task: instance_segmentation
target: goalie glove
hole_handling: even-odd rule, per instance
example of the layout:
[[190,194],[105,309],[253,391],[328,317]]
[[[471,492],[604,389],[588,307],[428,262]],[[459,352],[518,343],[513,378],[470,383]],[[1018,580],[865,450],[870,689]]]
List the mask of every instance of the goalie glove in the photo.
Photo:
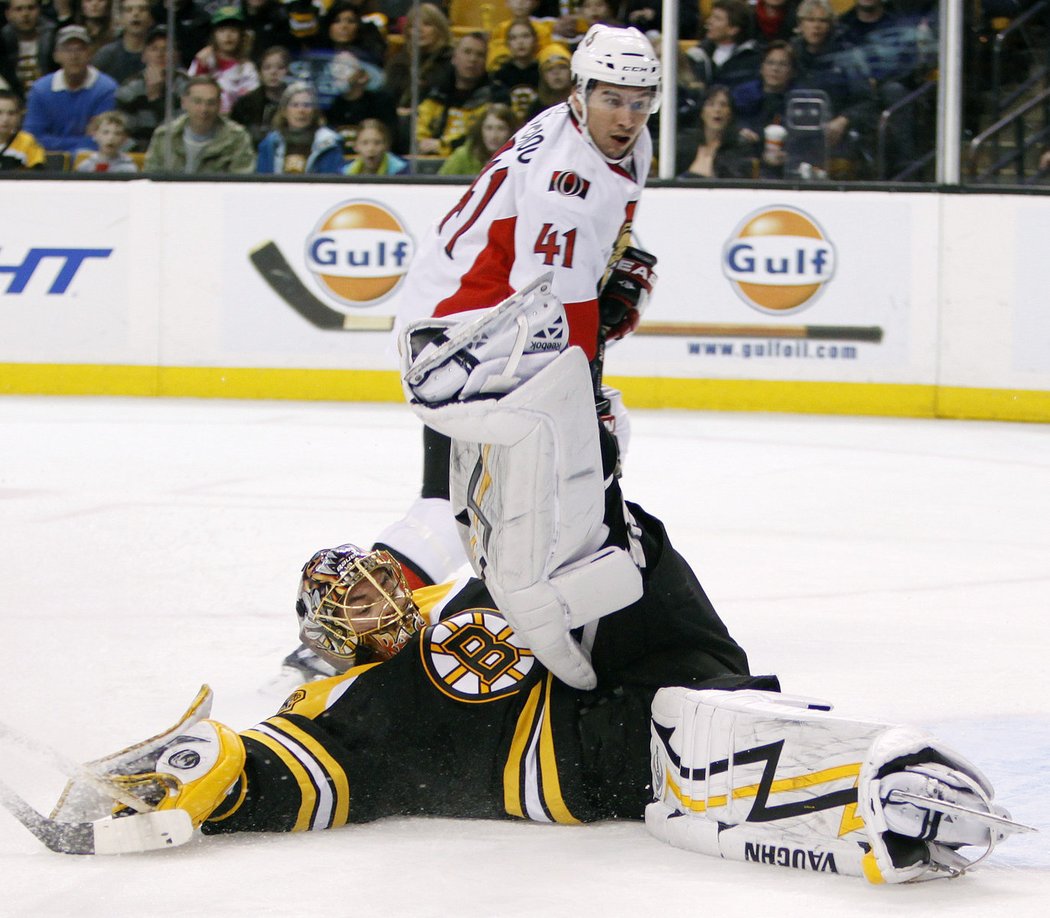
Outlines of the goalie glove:
[[613,265],[598,295],[599,318],[605,341],[621,339],[635,330],[646,307],[656,278],[654,270],[657,261],[656,256],[637,248],[628,246]]

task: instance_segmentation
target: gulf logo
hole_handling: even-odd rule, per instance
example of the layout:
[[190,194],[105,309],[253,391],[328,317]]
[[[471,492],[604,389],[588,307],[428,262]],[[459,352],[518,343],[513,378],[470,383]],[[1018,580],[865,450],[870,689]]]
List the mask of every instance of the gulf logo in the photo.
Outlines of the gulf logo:
[[755,309],[768,314],[790,314],[813,304],[835,273],[835,248],[817,222],[805,212],[788,206],[775,206],[753,212],[738,225],[724,247],[722,261],[723,272],[740,298]]
[[414,242],[403,223],[393,211],[376,202],[352,200],[340,204],[325,214],[306,240],[306,265],[321,287],[340,303],[356,307],[369,306],[390,296],[405,277],[414,249]]

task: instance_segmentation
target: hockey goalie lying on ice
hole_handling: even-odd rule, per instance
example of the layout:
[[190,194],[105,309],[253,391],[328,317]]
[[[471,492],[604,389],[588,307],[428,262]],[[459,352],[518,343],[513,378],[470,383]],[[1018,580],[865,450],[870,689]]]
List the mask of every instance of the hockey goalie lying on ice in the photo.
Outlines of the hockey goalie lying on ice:
[[976,767],[932,737],[911,728],[835,716],[824,703],[781,695],[775,676],[751,676],[746,659],[658,520],[622,497],[611,467],[615,454],[588,398],[588,362],[577,348],[564,348],[564,316],[546,277],[469,322],[430,320],[407,327],[402,340],[406,391],[415,412],[453,440],[451,482],[453,506],[477,577],[410,592],[392,556],[347,545],[317,552],[303,569],[297,606],[302,640],[340,673],[299,687],[276,715],[241,733],[208,718],[211,692],[204,690],[181,723],[158,737],[84,767],[67,787],[53,815],[60,828],[94,833],[94,842],[51,845],[66,851],[125,851],[177,843],[189,836],[161,817],[172,812],[207,834],[324,829],[395,815],[528,819],[569,824],[616,818],[642,819],[660,841],[714,856],[864,877],[876,884],[958,875],[1019,826],[992,802],[992,786]]

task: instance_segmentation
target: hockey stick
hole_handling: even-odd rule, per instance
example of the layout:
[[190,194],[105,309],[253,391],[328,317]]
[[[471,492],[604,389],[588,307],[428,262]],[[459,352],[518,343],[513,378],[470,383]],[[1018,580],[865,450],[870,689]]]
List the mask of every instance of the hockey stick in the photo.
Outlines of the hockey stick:
[[65,756],[52,746],[28,736],[0,722],[0,739],[6,739],[46,759],[59,771],[69,779],[83,781],[91,785],[94,789],[120,803],[139,812],[148,812],[156,809],[152,805],[126,792],[123,788],[99,774]]
[[64,854],[79,855],[135,853],[178,846],[190,840],[194,830],[189,814],[180,809],[143,813],[118,818],[108,817],[91,822],[65,823],[45,817],[34,809],[5,783],[0,780],[0,803],[26,828],[50,850]]
[[724,323],[654,323],[642,323],[634,333],[640,335],[674,337],[719,337],[776,338],[857,341],[879,343],[883,337],[883,330],[880,326],[863,327],[807,325],[776,326]]
[[300,315],[317,328],[329,330],[376,331],[388,331],[393,328],[394,320],[393,316],[377,316],[347,315],[328,306],[310,292],[295,273],[278,247],[272,240],[258,246],[250,252],[249,258],[256,269],[273,291]]
[[916,794],[896,789],[889,792],[888,800],[893,803],[904,801],[926,809],[936,811],[951,816],[962,816],[980,823],[993,830],[997,830],[1004,836],[1014,834],[1023,834],[1039,831],[1036,827],[1018,822],[1010,818],[937,799],[929,796]]

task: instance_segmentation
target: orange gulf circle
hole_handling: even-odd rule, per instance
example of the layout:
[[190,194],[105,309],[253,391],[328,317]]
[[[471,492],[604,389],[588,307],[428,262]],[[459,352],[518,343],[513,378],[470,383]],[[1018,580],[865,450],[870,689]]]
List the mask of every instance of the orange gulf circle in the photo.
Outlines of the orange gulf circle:
[[[346,206],[332,213],[316,231],[320,233],[329,230],[382,229],[404,232],[404,228],[388,211],[376,205],[367,203],[358,203]],[[365,303],[381,298],[392,290],[401,279],[401,275],[373,278],[340,277],[317,274],[320,281],[337,297],[353,303]]]
[[[758,214],[741,228],[737,238],[753,236],[790,235],[823,239],[821,232],[807,217],[794,211],[775,209]],[[815,284],[788,286],[771,286],[738,282],[736,286],[743,295],[757,305],[772,310],[789,310],[802,305],[817,293],[821,285]]]

